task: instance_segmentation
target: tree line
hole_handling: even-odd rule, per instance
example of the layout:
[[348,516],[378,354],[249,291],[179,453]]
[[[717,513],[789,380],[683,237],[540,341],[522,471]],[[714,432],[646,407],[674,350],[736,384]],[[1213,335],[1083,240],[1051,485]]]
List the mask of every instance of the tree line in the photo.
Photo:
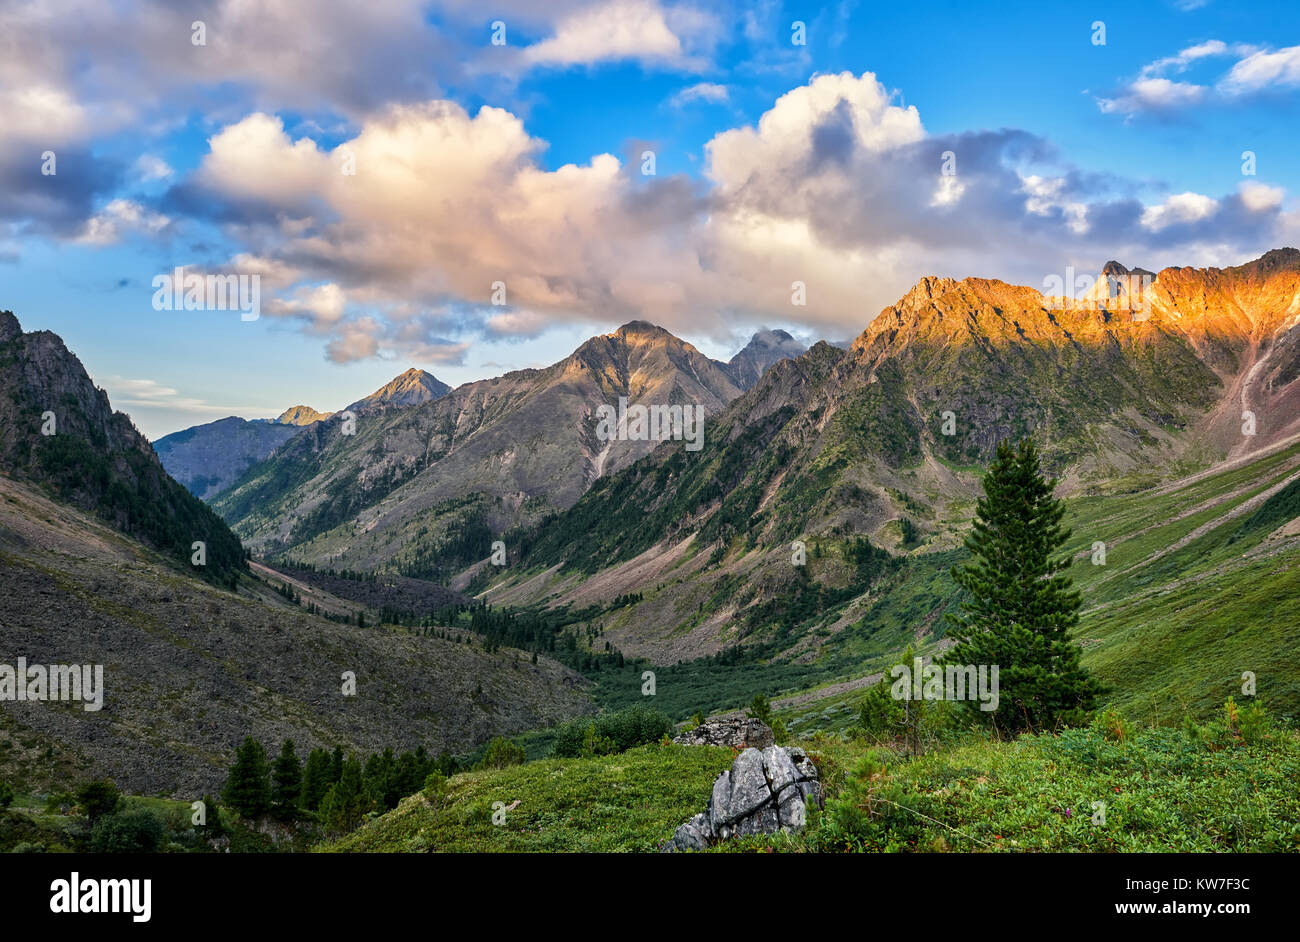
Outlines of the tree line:
[[292,739],[285,739],[276,758],[272,761],[260,742],[248,735],[237,750],[221,794],[224,804],[249,820],[268,815],[284,823],[314,819],[329,833],[343,833],[357,827],[368,812],[393,810],[403,798],[421,789],[432,775],[447,777],[461,770],[458,760],[445,751],[433,758],[422,746],[396,755],[391,747],[362,759],[337,747],[332,752],[321,748],[312,749],[304,761],[298,756]]

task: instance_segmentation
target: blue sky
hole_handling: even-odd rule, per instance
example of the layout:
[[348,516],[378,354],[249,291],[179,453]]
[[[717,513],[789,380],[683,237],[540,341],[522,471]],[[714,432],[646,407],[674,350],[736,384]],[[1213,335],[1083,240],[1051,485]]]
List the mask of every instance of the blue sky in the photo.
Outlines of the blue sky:
[[[334,410],[416,365],[453,384],[559,360],[587,337],[639,317],[660,323],[715,357],[728,358],[758,326],[782,326],[806,339],[852,337],[923,274],[998,277],[1035,286],[1069,266],[1093,271],[1110,258],[1145,267],[1236,264],[1300,239],[1300,163],[1295,158],[1300,69],[1300,18],[1293,3],[890,4],[632,0],[557,0],[553,3],[392,0],[279,3],[270,14],[229,2],[82,4],[0,2],[0,13],[17,42],[0,63],[0,301],[28,328],[57,331],[150,438],[229,414],[266,418],[297,402]],[[153,279],[178,267],[259,278],[262,305],[255,321],[228,310],[155,310]],[[793,282],[806,284],[807,304],[792,304]]]

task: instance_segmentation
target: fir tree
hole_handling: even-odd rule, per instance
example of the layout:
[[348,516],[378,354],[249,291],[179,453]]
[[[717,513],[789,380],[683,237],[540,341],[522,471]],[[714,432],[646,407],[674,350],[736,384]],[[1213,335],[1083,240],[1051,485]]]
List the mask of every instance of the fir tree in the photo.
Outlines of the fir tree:
[[1034,445],[1027,438],[1014,448],[1003,441],[983,481],[985,496],[978,501],[975,523],[965,543],[974,561],[952,570],[953,578],[968,593],[957,615],[949,615],[952,626],[947,634],[958,642],[943,658],[946,664],[999,666],[999,697],[997,710],[974,712],[1003,736],[1081,722],[1102,689],[1080,664],[1080,649],[1067,635],[1077,623],[1081,597],[1064,571],[1071,563],[1069,555],[1055,556],[1071,534],[1061,526],[1065,506],[1053,497],[1054,482],[1043,477]]
[[303,776],[302,764],[296,754],[292,740],[286,739],[272,769],[272,810],[276,817],[283,821],[290,821],[296,816]]
[[270,784],[270,770],[265,750],[259,742],[248,735],[236,753],[236,758],[222,792],[222,800],[239,814],[247,818],[255,818],[269,811],[271,797]]

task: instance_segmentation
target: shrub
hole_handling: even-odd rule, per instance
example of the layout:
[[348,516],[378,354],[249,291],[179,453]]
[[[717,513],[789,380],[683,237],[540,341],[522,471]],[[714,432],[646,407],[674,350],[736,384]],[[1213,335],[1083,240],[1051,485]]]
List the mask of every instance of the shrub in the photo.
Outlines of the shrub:
[[204,815],[203,836],[210,840],[226,835],[226,830],[221,820],[220,809],[215,798],[209,794],[205,794],[202,800],[204,805]]
[[1242,741],[1248,743],[1262,742],[1269,738],[1273,724],[1270,716],[1260,701],[1253,699],[1238,711],[1237,716],[1238,728]]
[[821,836],[831,849],[892,852],[925,849],[919,846],[925,835],[925,800],[889,778],[883,754],[870,753],[861,758],[847,776],[838,795],[827,802],[821,821]]
[[877,743],[892,741],[902,727],[904,720],[903,704],[891,695],[889,682],[884,679],[871,687],[863,697],[859,706],[858,725],[866,737]]
[[90,782],[80,788],[77,793],[77,800],[83,811],[93,822],[105,815],[115,811],[120,801],[120,793],[113,783],[104,779],[98,779]]
[[77,802],[76,796],[70,792],[53,792],[45,798],[44,808],[45,814],[66,814]]
[[1182,730],[1195,740],[1213,748],[1225,748],[1268,741],[1272,737],[1273,720],[1259,701],[1253,700],[1244,706],[1239,706],[1230,696],[1223,706],[1222,718],[1213,720],[1203,725],[1197,724],[1188,717],[1184,717]]
[[583,758],[613,754],[618,751],[617,746],[612,738],[598,734],[593,721],[584,733],[581,754]]
[[426,777],[422,791],[425,798],[434,803],[440,802],[446,795],[448,787],[446,777],[439,771],[433,771]]
[[12,787],[6,782],[0,781],[0,812],[5,811],[11,804],[14,798],[14,792]]
[[156,851],[162,842],[164,831],[162,822],[147,809],[132,809],[101,817],[93,828],[91,840],[91,851],[98,853],[151,853]]
[[576,719],[557,727],[551,753],[551,757],[570,758],[617,753],[641,745],[658,742],[672,733],[673,725],[665,714],[638,706],[619,711],[601,714],[593,719]]
[[524,763],[526,756],[524,748],[507,738],[498,736],[490,742],[483,756],[476,765],[475,769],[500,769],[515,765],[520,765]]
[[1107,740],[1120,743],[1126,743],[1131,741],[1133,737],[1133,726],[1119,713],[1112,710],[1106,710],[1095,720],[1095,725]]
[[487,801],[475,801],[461,807],[457,814],[457,819],[462,826],[469,826],[489,824],[492,820],[492,809]]

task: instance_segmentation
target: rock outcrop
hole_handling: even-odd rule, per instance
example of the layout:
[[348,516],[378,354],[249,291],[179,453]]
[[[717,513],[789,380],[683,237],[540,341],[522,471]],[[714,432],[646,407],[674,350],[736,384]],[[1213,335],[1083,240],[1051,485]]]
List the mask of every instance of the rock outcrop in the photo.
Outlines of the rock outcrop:
[[757,719],[749,718],[733,718],[708,721],[693,729],[678,734],[673,741],[679,744],[693,745],[723,746],[744,749],[748,748],[765,749],[775,744],[774,735],[772,729]]
[[816,767],[803,749],[771,746],[765,749],[747,748],[737,757],[731,769],[722,773],[715,781],[706,810],[679,826],[664,850],[668,852],[698,850],[730,837],[775,833],[781,830],[800,830],[806,822],[808,802],[822,806],[823,797]]

